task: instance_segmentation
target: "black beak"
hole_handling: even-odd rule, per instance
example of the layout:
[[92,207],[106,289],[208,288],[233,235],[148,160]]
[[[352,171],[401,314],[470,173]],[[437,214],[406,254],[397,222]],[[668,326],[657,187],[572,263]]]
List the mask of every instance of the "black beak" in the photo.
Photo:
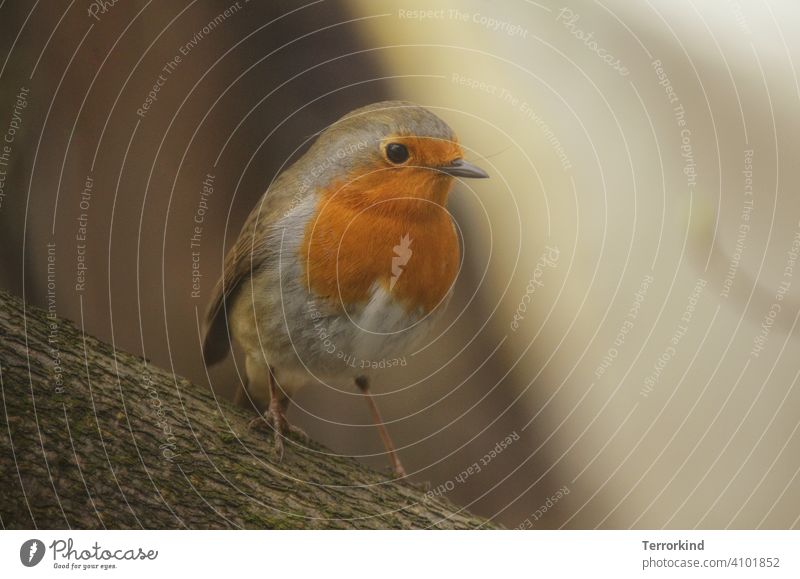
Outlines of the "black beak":
[[488,178],[489,176],[483,169],[462,159],[456,159],[449,165],[437,167],[442,172],[452,176],[470,178]]

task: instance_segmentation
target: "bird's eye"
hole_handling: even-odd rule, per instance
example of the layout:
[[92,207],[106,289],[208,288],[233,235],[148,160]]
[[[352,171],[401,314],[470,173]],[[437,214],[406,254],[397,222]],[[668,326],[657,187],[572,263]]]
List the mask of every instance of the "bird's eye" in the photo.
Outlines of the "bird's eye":
[[400,164],[409,159],[409,151],[405,145],[398,143],[389,143],[386,147],[386,155],[389,161],[395,164]]

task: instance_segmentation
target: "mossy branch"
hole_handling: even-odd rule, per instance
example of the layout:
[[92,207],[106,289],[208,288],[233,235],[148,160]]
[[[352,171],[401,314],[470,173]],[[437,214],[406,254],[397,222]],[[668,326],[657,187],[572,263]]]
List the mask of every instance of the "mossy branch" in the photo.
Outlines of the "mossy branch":
[[215,397],[213,393],[85,334],[73,325],[0,290],[0,387],[3,411],[0,415],[0,481],[0,523],[6,528],[475,528],[485,523],[441,499],[427,499],[423,491],[408,483],[394,482],[351,459],[339,457],[320,446],[288,444],[281,462],[272,458],[270,437],[248,430],[249,414]]

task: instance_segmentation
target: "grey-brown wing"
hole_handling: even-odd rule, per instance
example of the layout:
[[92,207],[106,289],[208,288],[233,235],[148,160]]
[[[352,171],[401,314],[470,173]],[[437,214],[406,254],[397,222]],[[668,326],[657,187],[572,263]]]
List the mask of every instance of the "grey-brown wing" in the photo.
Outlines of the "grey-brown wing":
[[258,266],[257,257],[257,235],[258,224],[254,216],[257,211],[248,218],[235,245],[227,254],[222,276],[215,286],[206,314],[206,331],[203,343],[203,355],[206,365],[213,365],[226,357],[230,349],[230,339],[227,320],[227,311],[232,305],[243,283],[247,281]]
[[271,225],[282,213],[290,209],[297,183],[292,177],[293,172],[291,167],[279,177],[267,193],[263,196],[246,221],[235,244],[226,256],[222,276],[216,285],[206,313],[206,328],[203,344],[203,355],[206,365],[212,365],[224,359],[230,350],[230,337],[227,315],[243,285],[261,268],[269,254],[269,250],[266,233]]

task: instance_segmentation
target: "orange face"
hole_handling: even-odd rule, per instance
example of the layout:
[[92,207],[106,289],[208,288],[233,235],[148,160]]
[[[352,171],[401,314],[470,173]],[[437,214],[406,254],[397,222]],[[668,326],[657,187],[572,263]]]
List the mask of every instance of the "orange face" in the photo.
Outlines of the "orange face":
[[[405,214],[421,217],[436,210],[435,205],[444,205],[453,182],[452,177],[438,168],[450,166],[455,160],[462,158],[463,152],[458,143],[429,137],[398,136],[385,138],[380,145],[382,155],[368,170],[360,170],[356,175],[349,175],[325,192],[335,202],[345,203],[371,212],[393,214],[401,218]],[[392,153],[402,146],[407,154],[405,159],[399,156],[392,159]]]
[[[368,300],[370,290],[377,281],[411,311],[429,312],[444,299],[454,282],[460,257],[458,241],[450,215],[444,205],[453,183],[453,176],[436,168],[452,166],[463,154],[458,143],[427,137],[399,136],[384,139],[381,144],[382,157],[366,169],[362,167],[356,175],[348,175],[322,192],[317,212],[307,226],[301,259],[305,263],[308,287],[315,295],[327,298],[342,307]],[[393,275],[393,261],[398,255],[397,247],[403,238],[410,240],[410,256],[404,264],[402,276]]]

